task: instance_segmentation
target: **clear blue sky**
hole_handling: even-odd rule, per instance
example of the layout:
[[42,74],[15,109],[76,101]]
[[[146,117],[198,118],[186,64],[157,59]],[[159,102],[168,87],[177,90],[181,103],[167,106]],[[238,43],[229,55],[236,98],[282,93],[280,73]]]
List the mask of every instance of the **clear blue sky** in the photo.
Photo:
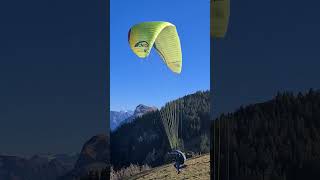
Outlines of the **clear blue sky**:
[[[110,86],[111,90],[110,103],[110,110],[119,110],[134,109],[139,103],[161,107],[167,102],[199,90],[208,90],[210,86],[210,43],[209,34],[210,30],[209,7],[209,1],[174,1],[170,0],[154,1],[143,0],[135,1],[125,1],[111,0],[110,9],[110,37]],[[178,75],[171,72],[162,61],[158,55],[154,50],[146,60],[138,58],[131,50],[128,44],[127,35],[131,26],[144,21],[168,21],[176,25],[181,43],[183,62],[182,73]]]

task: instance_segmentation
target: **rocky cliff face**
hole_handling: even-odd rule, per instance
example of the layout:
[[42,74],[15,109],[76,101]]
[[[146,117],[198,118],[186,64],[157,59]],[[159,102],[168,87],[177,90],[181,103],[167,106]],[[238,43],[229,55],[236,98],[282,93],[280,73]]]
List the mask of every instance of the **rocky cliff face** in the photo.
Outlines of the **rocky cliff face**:
[[82,168],[94,162],[98,162],[105,163],[109,162],[109,139],[107,135],[101,134],[99,135],[93,136],[90,140],[85,143],[83,147],[78,160],[75,166],[75,168]]
[[87,177],[90,173],[91,171],[98,172],[104,171],[104,170],[109,168],[110,162],[110,154],[109,145],[110,147],[109,135],[100,134],[95,136],[94,136],[84,144],[78,159],[73,170],[69,172],[64,176],[59,179],[64,180],[75,178],[82,178]]
[[156,107],[152,107],[141,104],[139,104],[135,109],[134,111],[110,111],[110,129],[113,131],[121,125],[125,123],[131,122],[133,120],[138,117],[140,117],[145,114],[157,110],[157,108]]
[[157,108],[156,107],[152,107],[141,104],[139,104],[134,111],[133,115],[122,122],[121,124],[132,122],[135,119],[142,116],[143,115],[157,110]]
[[149,112],[152,112],[157,110],[157,109],[156,107],[152,107],[141,104],[139,104],[136,108],[133,115],[135,117],[140,117],[145,114]]

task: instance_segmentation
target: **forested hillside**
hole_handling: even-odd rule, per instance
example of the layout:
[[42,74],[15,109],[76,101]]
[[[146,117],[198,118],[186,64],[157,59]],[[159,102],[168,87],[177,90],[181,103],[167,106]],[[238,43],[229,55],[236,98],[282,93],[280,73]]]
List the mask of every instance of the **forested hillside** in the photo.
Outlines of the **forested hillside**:
[[177,128],[179,132],[179,146],[182,150],[194,153],[204,153],[209,152],[209,140],[210,120],[209,116],[210,104],[210,94],[208,90],[204,92],[198,92],[167,103],[164,107],[159,110],[154,111],[137,118],[133,121],[122,125],[115,131],[111,133],[111,163],[115,169],[127,166],[131,164],[147,164],[154,167],[155,166],[161,165],[167,161],[166,156],[167,152],[170,151],[170,145],[168,136],[163,123],[163,119],[161,115],[168,111],[179,104],[179,108],[174,110],[176,114],[180,114],[179,119],[180,122]]
[[242,107],[234,113],[224,114],[214,121],[212,127],[215,137],[212,135],[211,142],[213,147],[211,151],[212,158],[211,171],[216,172],[219,170],[220,179],[249,179],[277,179],[281,180],[290,179],[309,179],[320,176],[320,91],[314,91],[311,89],[307,94],[295,94],[287,92],[277,94],[275,98],[267,102],[258,104],[250,105],[246,107]]

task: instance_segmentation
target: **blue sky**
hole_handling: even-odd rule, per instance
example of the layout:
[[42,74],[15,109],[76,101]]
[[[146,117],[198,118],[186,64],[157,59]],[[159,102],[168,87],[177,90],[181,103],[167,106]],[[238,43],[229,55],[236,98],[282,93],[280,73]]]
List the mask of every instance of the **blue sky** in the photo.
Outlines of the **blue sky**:
[[[152,2],[145,0],[123,2],[116,0],[111,0],[110,5],[110,95],[110,110],[133,110],[139,103],[161,107],[167,102],[199,90],[208,90],[210,86],[210,41],[209,36],[210,20],[209,1],[180,1],[165,0]],[[180,38],[183,58],[183,65],[181,75],[173,74],[166,66],[154,50],[146,60],[138,58],[131,50],[128,44],[127,37],[128,31],[132,25],[145,21],[168,21],[176,25],[178,33]]]

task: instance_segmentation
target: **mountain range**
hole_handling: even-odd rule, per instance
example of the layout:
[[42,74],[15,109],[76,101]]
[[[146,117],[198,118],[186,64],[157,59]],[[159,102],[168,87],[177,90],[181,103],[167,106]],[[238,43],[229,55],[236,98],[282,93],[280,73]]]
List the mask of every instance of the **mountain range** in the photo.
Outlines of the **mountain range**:
[[79,154],[66,154],[50,155],[46,155],[40,154],[42,155],[35,155],[30,158],[21,157],[17,156],[4,155],[0,155],[0,180],[11,180],[18,179],[22,180],[26,179],[41,180],[54,180],[68,172],[73,169],[74,165],[78,158]]
[[110,127],[112,131],[118,127],[122,121],[126,120],[127,119],[132,116],[134,112],[132,111],[110,111]]

